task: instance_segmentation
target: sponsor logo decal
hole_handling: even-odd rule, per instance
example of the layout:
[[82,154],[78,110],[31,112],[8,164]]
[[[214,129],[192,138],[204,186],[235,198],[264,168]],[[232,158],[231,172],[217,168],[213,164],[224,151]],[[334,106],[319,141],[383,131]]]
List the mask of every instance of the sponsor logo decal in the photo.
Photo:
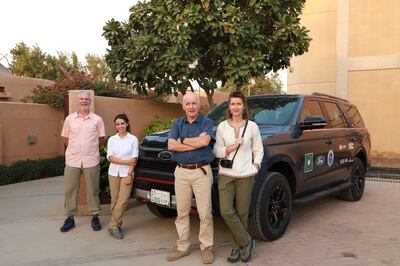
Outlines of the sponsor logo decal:
[[329,150],[327,158],[327,163],[330,168],[333,164],[334,162],[334,152],[333,150]]
[[349,150],[355,149],[354,148],[354,143],[353,142],[349,142],[348,144]]
[[310,172],[313,170],[313,153],[307,153],[309,154],[305,154],[305,160],[304,171],[305,173]]
[[345,144],[339,144],[339,150],[343,150],[347,148],[347,145]]
[[318,156],[315,161],[315,163],[317,166],[321,166],[321,165],[325,164],[326,161],[325,156]]
[[159,153],[158,154],[158,158],[161,160],[168,161],[166,160],[171,160],[172,154],[170,151],[163,151]]

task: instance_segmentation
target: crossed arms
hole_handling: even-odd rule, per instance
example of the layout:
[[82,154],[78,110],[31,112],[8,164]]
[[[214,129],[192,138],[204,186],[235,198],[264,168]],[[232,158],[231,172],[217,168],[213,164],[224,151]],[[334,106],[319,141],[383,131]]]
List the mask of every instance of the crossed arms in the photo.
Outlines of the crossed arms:
[[211,141],[211,136],[209,136],[206,132],[202,132],[199,136],[190,138],[184,138],[182,142],[180,138],[176,139],[172,138],[168,139],[168,150],[172,151],[181,152],[190,151],[194,150],[208,146],[210,141]]

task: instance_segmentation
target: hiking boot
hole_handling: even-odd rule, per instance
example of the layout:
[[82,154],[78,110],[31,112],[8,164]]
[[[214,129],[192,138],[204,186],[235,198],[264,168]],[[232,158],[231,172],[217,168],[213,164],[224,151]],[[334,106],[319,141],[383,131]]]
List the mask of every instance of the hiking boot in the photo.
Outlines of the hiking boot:
[[214,259],[214,256],[211,250],[211,248],[205,248],[205,249],[201,251],[201,257],[203,264],[209,264],[213,263]]
[[242,247],[240,251],[241,259],[244,262],[248,262],[250,260],[252,253],[255,249],[255,240],[251,240],[246,246]]
[[172,252],[168,254],[168,255],[166,259],[168,261],[175,261],[184,257],[190,254],[189,250],[185,251],[176,250]]
[[231,252],[230,256],[227,259],[227,261],[231,263],[235,263],[239,261],[240,259],[240,254],[239,250],[232,249]]
[[71,229],[75,227],[74,217],[72,216],[68,216],[64,222],[63,226],[60,229],[61,232],[67,232]]
[[101,229],[101,225],[99,220],[98,215],[94,215],[93,217],[92,215],[91,226],[94,231],[100,231]]
[[119,240],[122,239],[123,239],[123,237],[122,230],[119,228],[115,228],[113,229],[109,228],[108,231],[113,238],[114,236],[114,238]]

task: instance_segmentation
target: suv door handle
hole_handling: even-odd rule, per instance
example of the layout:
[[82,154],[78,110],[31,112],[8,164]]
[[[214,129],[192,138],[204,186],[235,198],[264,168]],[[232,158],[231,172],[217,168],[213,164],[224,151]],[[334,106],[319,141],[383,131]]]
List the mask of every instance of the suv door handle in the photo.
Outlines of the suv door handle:
[[325,143],[329,145],[333,144],[332,143],[332,141],[330,140],[325,140]]

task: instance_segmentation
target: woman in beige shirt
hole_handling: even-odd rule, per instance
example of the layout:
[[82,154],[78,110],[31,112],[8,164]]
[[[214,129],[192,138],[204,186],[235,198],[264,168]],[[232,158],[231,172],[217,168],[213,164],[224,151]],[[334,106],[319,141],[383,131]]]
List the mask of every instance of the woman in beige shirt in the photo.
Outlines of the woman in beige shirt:
[[234,91],[229,95],[228,104],[228,112],[229,118],[218,125],[216,137],[216,142],[214,146],[214,153],[217,158],[234,159],[230,168],[223,164],[220,165],[219,174],[219,189],[220,209],[222,217],[232,232],[232,250],[230,256],[226,259],[232,263],[236,262],[240,259],[244,262],[248,262],[255,247],[255,241],[253,241],[247,231],[247,222],[252,189],[254,181],[254,176],[258,173],[263,155],[263,147],[259,129],[256,123],[247,119],[249,118],[246,99],[242,92],[238,91]]

